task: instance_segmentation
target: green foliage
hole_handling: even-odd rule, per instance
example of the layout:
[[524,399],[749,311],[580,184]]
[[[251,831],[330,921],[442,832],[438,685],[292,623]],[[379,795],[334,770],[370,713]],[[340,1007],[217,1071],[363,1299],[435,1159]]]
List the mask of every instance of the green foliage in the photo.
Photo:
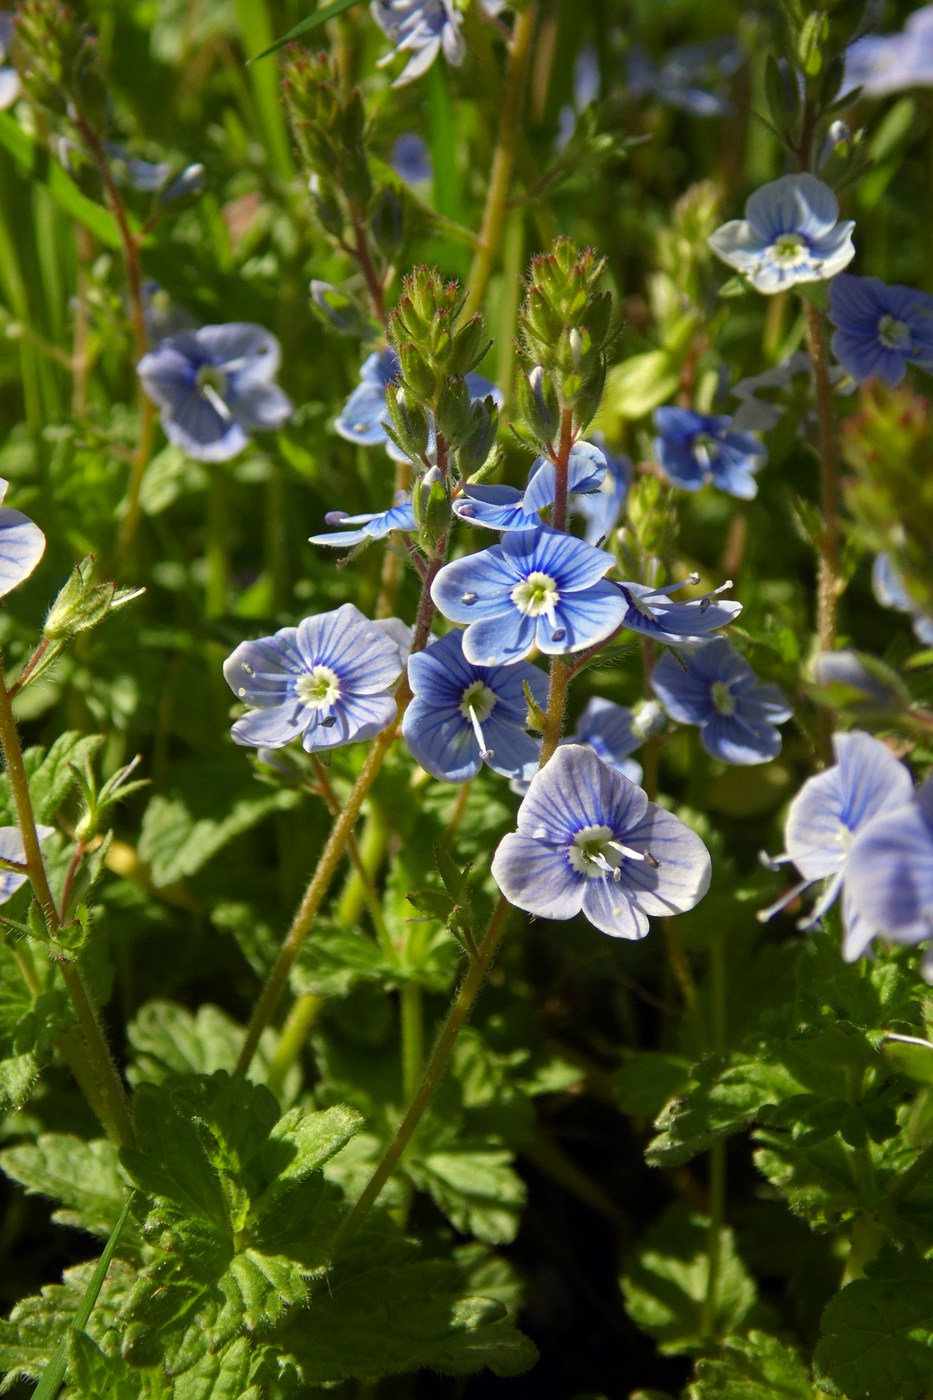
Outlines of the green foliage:
[[699,1360],[696,1370],[696,1382],[688,1392],[689,1400],[778,1400],[814,1400],[815,1393],[807,1371],[796,1352],[779,1339],[763,1332],[752,1330],[746,1336],[726,1337],[721,1343],[718,1356]]

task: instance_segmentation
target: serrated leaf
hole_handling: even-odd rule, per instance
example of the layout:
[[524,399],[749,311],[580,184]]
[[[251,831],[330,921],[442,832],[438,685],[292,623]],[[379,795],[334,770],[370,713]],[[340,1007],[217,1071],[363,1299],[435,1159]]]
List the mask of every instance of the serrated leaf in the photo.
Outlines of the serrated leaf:
[[324,1384],[353,1377],[364,1378],[395,1374],[424,1366],[454,1374],[466,1374],[487,1367],[499,1376],[520,1374],[533,1364],[537,1354],[532,1344],[506,1320],[504,1306],[494,1300],[461,1295],[459,1272],[453,1264],[417,1262],[400,1267],[365,1269],[348,1277],[339,1268],[315,1289],[310,1306],[296,1313],[278,1339],[283,1365],[292,1365],[306,1384]]
[[[705,1331],[703,1314],[709,1273],[709,1222],[680,1202],[669,1208],[646,1235],[621,1283],[628,1312],[634,1322],[658,1341],[661,1353],[678,1353],[702,1345]],[[756,1287],[737,1254],[732,1230],[724,1228],[720,1233],[720,1250],[715,1317],[715,1333],[727,1332],[741,1325],[757,1301]]]
[[195,817],[182,797],[156,794],[149,803],[144,814],[138,848],[139,857],[149,866],[153,883],[159,887],[171,885],[196,873],[228,843],[254,826],[272,812],[289,808],[298,800],[295,793],[285,791],[258,797],[241,797],[230,804],[225,816],[219,820],[209,817]]
[[[127,1077],[133,1086],[143,1082],[160,1083],[172,1074],[212,1074],[234,1064],[242,1046],[244,1027],[218,1007],[206,1003],[193,1012],[175,1002],[156,1000],[144,1005],[128,1027],[127,1036],[135,1052],[134,1063],[127,1069]],[[271,1031],[264,1033],[250,1067],[249,1078],[257,1082],[264,1082],[269,1061],[278,1043],[277,1035]]]
[[933,1367],[933,1263],[886,1247],[866,1269],[866,1277],[849,1283],[828,1303],[821,1320],[822,1337],[817,1345],[814,1358],[816,1380],[833,1395],[845,1395],[850,1400],[885,1400],[896,1395],[898,1400],[917,1400],[928,1395]]
[[175,1379],[172,1394],[172,1400],[261,1400],[260,1386],[248,1384],[253,1364],[251,1350],[247,1339],[240,1337],[218,1351],[206,1353],[194,1366]]
[[[8,1320],[0,1320],[0,1371],[5,1371],[4,1390],[21,1378],[38,1379],[53,1357],[60,1342],[77,1315],[94,1277],[96,1260],[65,1271],[62,1283],[43,1287],[41,1294],[28,1297],[15,1306]],[[106,1352],[119,1346],[123,1330],[118,1321],[118,1312],[136,1278],[136,1270],[113,1260],[86,1327],[89,1334]]]
[[310,994],[325,997],[343,997],[360,984],[374,982],[388,989],[397,977],[398,969],[389,965],[380,946],[360,933],[354,933],[322,923],[316,925],[313,936],[306,941],[292,971],[290,982],[296,996]]
[[708,1148],[713,1141],[749,1126],[767,1104],[779,1105],[792,1095],[799,1094],[801,1086],[783,1066],[761,1058],[737,1054],[731,1057],[716,1055],[702,1061],[691,1070],[692,1083],[687,1093],[671,1102],[654,1125],[660,1130],[646,1150],[646,1158],[653,1165],[675,1165],[685,1161]]
[[140,1400],[151,1393],[148,1388],[140,1390],[142,1379],[138,1370],[130,1368],[118,1353],[107,1355],[86,1333],[71,1329],[68,1336],[68,1362],[69,1400]]
[[427,1192],[460,1232],[491,1244],[509,1243],[515,1238],[526,1196],[526,1187],[516,1172],[509,1152],[483,1144],[471,1145],[467,1139],[453,1149],[424,1152],[413,1151],[406,1165],[407,1172],[418,1187]]
[[44,823],[50,822],[78,781],[76,771],[93,758],[104,742],[103,736],[97,735],[84,736],[76,732],[69,731],[60,735],[47,751],[37,748],[27,750],[24,756],[36,821]]
[[753,1330],[745,1337],[728,1337],[721,1341],[717,1356],[698,1360],[696,1368],[696,1380],[688,1392],[689,1400],[817,1400],[807,1369],[796,1352],[787,1344],[768,1334]]
[[43,1194],[60,1203],[52,1218],[59,1223],[87,1230],[105,1237],[110,1233],[124,1208],[128,1187],[125,1177],[120,1173],[115,1145],[105,1139],[86,1141],[69,1134],[44,1134],[34,1141],[15,1146],[0,1153],[0,1164],[7,1175],[24,1186],[29,1194]]

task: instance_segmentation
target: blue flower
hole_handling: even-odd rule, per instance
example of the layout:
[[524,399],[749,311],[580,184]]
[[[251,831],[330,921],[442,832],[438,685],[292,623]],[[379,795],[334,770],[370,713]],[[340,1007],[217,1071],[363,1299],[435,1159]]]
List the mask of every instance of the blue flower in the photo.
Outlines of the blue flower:
[[717,639],[682,658],[666,652],[655,668],[651,678],[652,687],[670,716],[679,722],[699,726],[702,746],[714,757],[732,764],[747,765],[769,761],[781,751],[781,736],[775,726],[787,720],[792,713],[778,687],[760,682],[751,668],[725,639]]
[[709,117],[727,115],[733,108],[723,90],[722,81],[736,71],[742,62],[742,52],[731,37],[724,36],[713,40],[676,47],[668,51],[660,64],[655,64],[640,45],[633,46],[629,55],[627,73],[628,91],[634,97],[652,96],[662,103],[698,116]]
[[402,733],[419,765],[434,777],[451,782],[463,782],[476,776],[485,761],[494,771],[512,777],[531,772],[537,764],[540,744],[525,732],[528,705],[524,688],[527,684],[535,703],[544,708],[549,684],[543,671],[528,663],[489,667],[475,665],[464,659],[461,633],[452,631],[409,659],[408,678],[414,697],[407,708],[402,723]]
[[933,297],[923,292],[899,285],[889,285],[877,278],[840,274],[829,285],[829,317],[836,329],[832,337],[833,352],[843,367],[859,382],[875,375],[891,386],[898,385],[905,376],[907,362],[915,363],[924,370],[933,370]]
[[631,460],[623,455],[616,456],[600,448],[604,453],[607,469],[597,489],[572,496],[570,508],[573,515],[582,517],[585,523],[584,538],[588,544],[599,546],[605,541],[616,526],[623,511],[633,473]]
[[845,55],[845,74],[841,91],[860,87],[865,96],[879,97],[914,87],[933,85],[933,5],[927,4],[909,16],[903,32],[885,36],[866,35],[850,46]]
[[397,503],[382,513],[351,515],[341,511],[328,512],[325,518],[327,524],[338,526],[350,525],[361,527],[356,529],[342,529],[309,537],[311,543],[342,548],[357,545],[367,539],[379,540],[393,531],[412,532],[417,528],[409,494],[403,492],[398,495]]
[[922,611],[907,592],[902,579],[885,552],[876,556],[872,573],[872,583],[875,596],[881,605],[910,615],[912,626],[916,636],[925,646],[933,647],[933,618]]
[[[20,829],[15,826],[0,827],[0,859],[23,865],[27,859]],[[28,875],[0,868],[0,903],[5,903],[27,881]],[[44,842],[54,831],[53,827],[37,823],[36,830],[40,844]]]
[[393,51],[380,60],[379,67],[391,63],[397,55],[412,54],[401,72],[392,86],[407,84],[425,73],[441,52],[450,64],[459,67],[463,60],[465,48],[460,30],[461,16],[451,0],[373,0],[370,7],[373,18],[393,45]]
[[5,110],[15,102],[21,93],[21,85],[18,72],[15,67],[5,65],[9,55],[14,35],[14,17],[11,12],[3,11],[0,15],[0,66],[0,110]]
[[691,410],[663,406],[653,413],[653,422],[659,434],[651,443],[657,459],[666,476],[676,485],[689,490],[698,490],[708,482],[729,494],[744,499],[752,499],[758,491],[754,475],[763,465],[767,455],[766,448],[750,433],[733,431],[729,417],[702,415]]
[[413,186],[429,183],[432,179],[433,171],[429,148],[423,137],[415,132],[408,132],[399,136],[393,145],[389,163],[402,180]]
[[245,746],[278,748],[299,737],[306,752],[329,749],[374,737],[394,720],[397,707],[390,689],[399,676],[402,664],[399,647],[384,628],[368,620],[350,603],[334,611],[304,619],[297,627],[285,627],[269,637],[241,643],[223,665],[224,676],[236,696],[253,709],[233,724],[232,735],[235,742]]
[[[541,523],[539,512],[553,505],[556,497],[556,467],[548,458],[539,455],[530,469],[524,493],[510,486],[465,486],[462,493],[454,502],[454,513],[474,524],[501,531],[526,530],[539,527]],[[571,449],[568,465],[568,498],[575,498],[599,491],[605,479],[608,466],[605,454],[593,444],[579,441]]]
[[659,588],[633,583],[621,583],[619,587],[627,606],[623,622],[624,626],[669,646],[696,647],[710,643],[712,632],[732,621],[742,611],[742,604],[737,601],[710,601],[733,584],[728,581],[712,592],[684,603],[673,602],[668,595],[698,581],[698,574],[692,574],[685,581]]
[[[751,430],[761,432],[775,427],[792,401],[798,423],[806,420],[807,410],[800,405],[801,395],[795,392],[792,400],[786,393],[796,376],[806,376],[808,383],[803,393],[807,401],[813,400],[812,378],[812,363],[806,351],[801,350],[794,353],[769,370],[757,375],[741,379],[733,387],[731,392],[739,401],[739,406],[732,418],[732,432]],[[833,365],[829,368],[830,382],[838,392],[854,392],[855,385],[848,380],[845,371],[839,366]],[[776,402],[757,397],[763,391],[777,390],[781,396]],[[848,386],[840,388],[840,382],[845,380]]]
[[525,656],[535,645],[546,654],[565,654],[593,646],[609,637],[620,625],[627,607],[617,586],[602,577],[615,562],[613,556],[561,532],[543,526],[535,530],[511,532],[488,550],[453,561],[438,572],[430,593],[441,613],[452,621],[468,624],[462,644],[465,658],[477,665],[507,665]]
[[629,756],[644,743],[646,735],[641,731],[636,716],[630,708],[622,706],[602,697],[593,697],[587,703],[576,722],[573,735],[568,742],[584,745],[592,749],[602,761],[636,783],[641,782],[642,767]]
[[909,772],[881,742],[861,730],[832,736],[836,764],[806,781],[790,805],[785,828],[786,854],[768,863],[773,866],[789,860],[796,865],[804,879],[758,917],[765,921],[817,881],[826,880],[826,887],[810,914],[799,926],[811,927],[822,918],[843,890],[843,909],[846,932],[842,955],[850,962],[861,954],[874,935],[849,897],[847,886],[854,835],[885,813],[900,808],[911,798],[913,787]]
[[648,932],[648,916],[666,916],[691,909],[707,891],[711,872],[710,856],[703,842],[674,816],[649,801],[645,792],[599,759],[592,750],[582,745],[561,746],[542,770],[535,775],[517,814],[518,831],[503,838],[492,862],[492,875],[505,897],[516,906],[541,917],[566,921],[581,912],[594,926],[612,937],[640,939]]
[[[0,505],[0,596],[4,595],[24,581],[33,571],[42,557],[46,543],[44,534],[34,522],[22,513],[9,507]],[[5,496],[9,483],[0,477],[0,503]]]
[[195,460],[213,462],[230,460],[246,446],[251,430],[278,430],[294,412],[290,400],[273,380],[280,363],[280,348],[277,339],[261,326],[249,323],[230,323],[181,332],[159,342],[137,365],[146,394],[162,409],[162,424],[169,441]]
[[[403,462],[410,460],[389,438],[385,426],[388,416],[386,405],[386,390],[398,379],[401,366],[395,350],[385,349],[371,353],[360,369],[361,384],[353,392],[334,424],[336,431],[347,440],[365,445],[385,444],[390,455],[395,460]],[[503,400],[498,388],[482,376],[472,373],[464,377],[473,400],[481,400],[490,394],[501,408]],[[426,456],[433,457],[436,441],[432,415],[429,414],[429,441]]]
[[830,279],[850,263],[855,251],[851,241],[853,221],[838,222],[838,202],[832,190],[810,173],[785,176],[760,188],[748,199],[745,209],[746,219],[728,221],[710,236],[709,242],[715,254],[746,277],[759,292],[772,295],[796,284]]
[[[933,779],[929,779],[905,803],[880,815],[858,832],[850,850],[846,878],[845,897],[851,917],[856,916],[855,936],[850,923],[843,954],[850,961],[861,955],[874,935],[901,944],[914,944],[933,937]],[[933,976],[933,953],[927,952],[921,969],[928,982]]]

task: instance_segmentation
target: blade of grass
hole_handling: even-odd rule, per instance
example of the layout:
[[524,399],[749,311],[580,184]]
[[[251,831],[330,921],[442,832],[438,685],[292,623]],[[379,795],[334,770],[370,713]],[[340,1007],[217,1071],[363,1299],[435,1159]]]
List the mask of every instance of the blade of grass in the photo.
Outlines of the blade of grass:
[[106,209],[84,196],[61,167],[57,165],[46,150],[24,132],[10,115],[0,112],[0,143],[35,183],[45,186],[55,201],[108,247],[119,249],[121,244],[116,221]]
[[[285,34],[248,60],[249,63],[253,63],[272,54],[291,41],[315,29],[329,20],[340,15],[357,4],[362,0],[334,0],[331,4],[325,6],[313,15],[300,22]],[[244,0],[247,8],[250,0]]]
[[[284,110],[279,98],[278,74],[274,66],[250,67],[249,76],[257,115],[264,142],[276,173],[285,181],[295,175]],[[270,43],[275,48],[266,0],[236,0],[236,10],[244,47],[247,52],[260,48],[268,52]]]
[[[82,1301],[76,1313],[70,1330],[83,1331],[89,1320],[129,1214],[135,1193],[131,1192],[94,1271]],[[32,1400],[54,1400],[64,1379],[67,1362],[68,1332],[61,1339],[39,1382]]]

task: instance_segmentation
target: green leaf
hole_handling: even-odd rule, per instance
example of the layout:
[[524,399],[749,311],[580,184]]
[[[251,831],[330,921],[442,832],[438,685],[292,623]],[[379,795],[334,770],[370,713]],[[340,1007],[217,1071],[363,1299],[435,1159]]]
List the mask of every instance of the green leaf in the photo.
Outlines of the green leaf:
[[[668,1209],[645,1236],[622,1283],[628,1313],[635,1323],[657,1340],[662,1353],[677,1353],[703,1345],[705,1330],[703,1316],[709,1270],[709,1222],[680,1201]],[[720,1234],[720,1253],[714,1330],[717,1334],[739,1327],[756,1303],[756,1288],[736,1252],[733,1231],[724,1228]]]
[[[85,227],[103,244],[116,250],[122,247],[119,229],[115,219],[107,210],[82,194],[71,178],[42,145],[27,134],[11,114],[2,111],[0,115],[0,142],[33,183],[44,186],[58,205]],[[138,231],[131,221],[132,232]]]
[[326,5],[313,15],[298,23],[262,52],[253,56],[248,62],[255,62],[272,54],[288,43],[317,28],[361,2],[361,0],[332,0],[332,3]]
[[885,1057],[899,1072],[916,1082],[924,1084],[933,1084],[933,1044],[923,1038],[891,1034],[884,1037],[882,1041],[882,1050]]
[[146,807],[138,847],[139,858],[148,864],[153,882],[158,887],[168,886],[194,874],[235,837],[250,829],[272,812],[291,808],[300,800],[297,794],[284,791],[272,795],[241,797],[229,804],[226,817],[219,819],[194,816],[183,797],[155,795]]
[[[127,1029],[128,1040],[134,1051],[134,1062],[127,1070],[127,1078],[133,1086],[143,1082],[158,1083],[173,1074],[212,1074],[235,1063],[243,1042],[244,1028],[218,1007],[208,1004],[201,1005],[195,1013],[174,1002],[158,1000],[145,1003]],[[263,1035],[247,1076],[256,1082],[264,1082],[269,1061],[278,1043],[276,1032],[267,1031]]]
[[0,1164],[7,1175],[25,1187],[28,1193],[45,1195],[60,1203],[52,1218],[57,1222],[107,1237],[124,1208],[128,1185],[119,1169],[116,1147],[107,1139],[87,1141],[69,1134],[43,1134],[35,1140],[6,1149],[0,1156]]
[[626,1051],[624,1064],[614,1073],[613,1082],[619,1104],[625,1113],[655,1119],[667,1103],[684,1088],[689,1079],[690,1063],[682,1057],[652,1052]]
[[322,921],[315,923],[314,936],[306,941],[292,971],[290,982],[295,995],[311,994],[326,997],[344,997],[355,987],[364,983],[376,983],[388,990],[398,980],[398,969],[388,963],[379,945],[360,932],[350,932]]
[[[5,1372],[4,1387],[8,1388],[18,1379],[37,1379],[49,1364],[86,1298],[93,1280],[98,1260],[65,1271],[62,1283],[43,1288],[41,1294],[28,1297],[15,1306],[8,1320],[0,1320],[0,1370]],[[119,1311],[136,1279],[137,1270],[113,1259],[86,1326],[88,1333],[105,1351],[118,1350],[124,1329],[118,1318]]]
[[789,1096],[799,1094],[801,1086],[783,1065],[757,1057],[736,1054],[732,1056],[713,1055],[700,1062],[691,1072],[693,1083],[684,1095],[672,1101],[659,1117],[656,1126],[660,1131],[647,1148],[646,1157],[650,1164],[667,1166],[679,1164],[707,1149],[713,1141],[749,1126],[767,1105],[781,1105]]
[[461,1232],[491,1244],[511,1243],[517,1233],[526,1195],[525,1185],[514,1169],[511,1153],[490,1145],[462,1140],[448,1148],[425,1152],[419,1140],[406,1165],[407,1173],[419,1188],[428,1192],[438,1206]]
[[28,750],[24,756],[36,821],[49,823],[78,781],[76,773],[97,753],[104,741],[101,735],[84,736],[70,731],[60,735],[47,752],[38,748]]
[[537,1356],[534,1346],[506,1320],[504,1306],[495,1300],[462,1295],[459,1271],[451,1264],[419,1261],[395,1268],[385,1267],[365,1268],[348,1276],[343,1264],[316,1287],[310,1306],[295,1314],[277,1340],[283,1365],[292,1365],[306,1384],[325,1384],[353,1377],[372,1378],[415,1370],[423,1366],[451,1374],[467,1374],[487,1367],[499,1376],[517,1375],[530,1368]]
[[833,1395],[845,1395],[850,1400],[872,1400],[896,1396],[898,1400],[917,1400],[929,1394],[933,1361],[933,1263],[886,1247],[867,1268],[866,1277],[849,1283],[828,1303],[821,1320],[822,1337],[815,1350],[815,1379]]
[[626,419],[639,419],[674,396],[678,386],[679,372],[666,350],[655,350],[633,356],[610,370],[607,378],[603,412]]
[[68,1356],[69,1400],[137,1400],[152,1393],[149,1388],[141,1389],[142,1378],[138,1370],[130,1368],[118,1353],[107,1354],[84,1332],[78,1332],[73,1329],[68,1333]]
[[699,1360],[696,1367],[696,1379],[688,1393],[689,1400],[815,1400],[815,1392],[806,1368],[795,1351],[782,1341],[765,1333],[753,1330],[745,1337],[728,1337],[723,1340],[716,1356]]
[[199,493],[207,489],[209,478],[206,468],[186,455],[180,448],[169,445],[156,455],[148,465],[140,491],[140,508],[147,516],[157,516],[167,509],[183,496]]

